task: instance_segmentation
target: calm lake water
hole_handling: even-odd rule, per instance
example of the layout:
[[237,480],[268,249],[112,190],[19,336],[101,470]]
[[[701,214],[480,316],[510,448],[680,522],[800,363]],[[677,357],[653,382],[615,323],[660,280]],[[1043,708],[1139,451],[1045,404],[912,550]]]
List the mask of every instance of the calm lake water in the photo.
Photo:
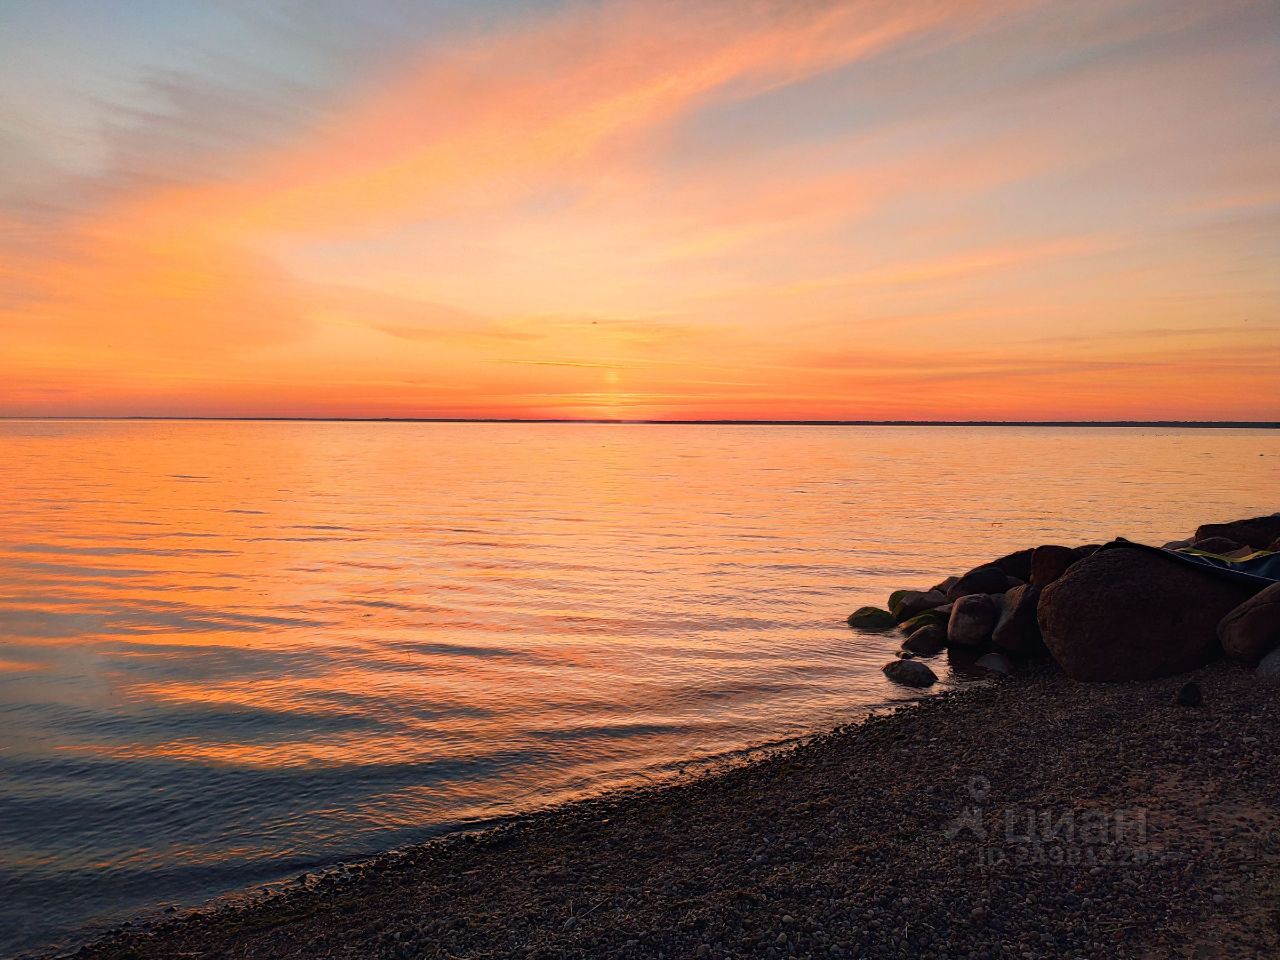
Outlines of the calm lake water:
[[1198,522],[1276,511],[1280,477],[1280,432],[1222,430],[0,421],[0,955],[57,941],[83,928],[173,903],[182,904],[585,793],[670,774],[688,762],[798,735],[910,696],[882,678],[895,638],[853,634],[842,621],[851,609],[1035,542],[1085,543],[1120,535],[1157,542],[1186,535]]

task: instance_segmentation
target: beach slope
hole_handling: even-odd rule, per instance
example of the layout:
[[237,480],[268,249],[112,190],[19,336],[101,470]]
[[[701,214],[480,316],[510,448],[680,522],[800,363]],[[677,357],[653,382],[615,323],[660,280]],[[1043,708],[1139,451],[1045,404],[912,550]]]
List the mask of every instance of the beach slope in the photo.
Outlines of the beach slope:
[[1130,684],[1078,684],[1048,670],[1023,673],[991,686],[946,694],[837,730],[740,767],[669,786],[575,804],[485,833],[426,845],[290,886],[287,891],[119,931],[78,954],[104,960],[167,958],[670,957],[1254,957],[1280,953],[1280,689],[1237,665],[1218,663],[1192,674],[1204,694],[1198,707],[1174,702],[1186,677]]

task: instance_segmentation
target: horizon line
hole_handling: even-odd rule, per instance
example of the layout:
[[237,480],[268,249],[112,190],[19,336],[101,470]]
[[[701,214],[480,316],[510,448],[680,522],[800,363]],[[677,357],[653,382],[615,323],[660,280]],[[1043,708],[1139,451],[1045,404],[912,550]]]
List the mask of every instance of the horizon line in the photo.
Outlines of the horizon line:
[[869,419],[655,419],[475,417],[398,417],[282,416],[278,415],[248,416],[134,415],[0,415],[0,421],[48,421],[79,420],[124,422],[131,421],[381,423],[564,424],[611,425],[800,426],[864,426],[1045,427],[1174,427],[1220,429],[1280,429],[1280,421],[1264,420],[1006,420],[982,419],[967,420]]

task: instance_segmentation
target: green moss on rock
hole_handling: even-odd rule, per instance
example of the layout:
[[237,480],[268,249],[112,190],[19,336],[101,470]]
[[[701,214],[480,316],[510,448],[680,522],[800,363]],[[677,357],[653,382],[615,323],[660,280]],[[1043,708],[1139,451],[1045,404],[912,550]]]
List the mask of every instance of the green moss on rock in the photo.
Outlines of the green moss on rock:
[[935,623],[946,626],[949,616],[936,610],[930,610],[902,622],[899,627],[902,632],[909,635],[925,625]]
[[895,626],[895,620],[890,612],[877,608],[868,606],[860,608],[849,616],[848,623],[851,627],[864,630],[881,631],[888,630]]

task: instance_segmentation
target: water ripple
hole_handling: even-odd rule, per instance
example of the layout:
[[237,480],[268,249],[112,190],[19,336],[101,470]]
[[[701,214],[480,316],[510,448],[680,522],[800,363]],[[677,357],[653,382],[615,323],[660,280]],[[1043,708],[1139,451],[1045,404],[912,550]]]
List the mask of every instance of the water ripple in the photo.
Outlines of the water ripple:
[[887,685],[880,671],[895,639],[851,633],[841,622],[850,609],[1037,541],[1083,543],[1120,535],[1160,541],[1183,535],[1200,521],[1274,511],[1275,433],[1236,431],[643,427],[426,424],[0,421],[0,783],[0,953],[53,942],[76,928],[171,902],[185,903],[482,820],[670,773],[695,760],[729,756],[916,695]]

